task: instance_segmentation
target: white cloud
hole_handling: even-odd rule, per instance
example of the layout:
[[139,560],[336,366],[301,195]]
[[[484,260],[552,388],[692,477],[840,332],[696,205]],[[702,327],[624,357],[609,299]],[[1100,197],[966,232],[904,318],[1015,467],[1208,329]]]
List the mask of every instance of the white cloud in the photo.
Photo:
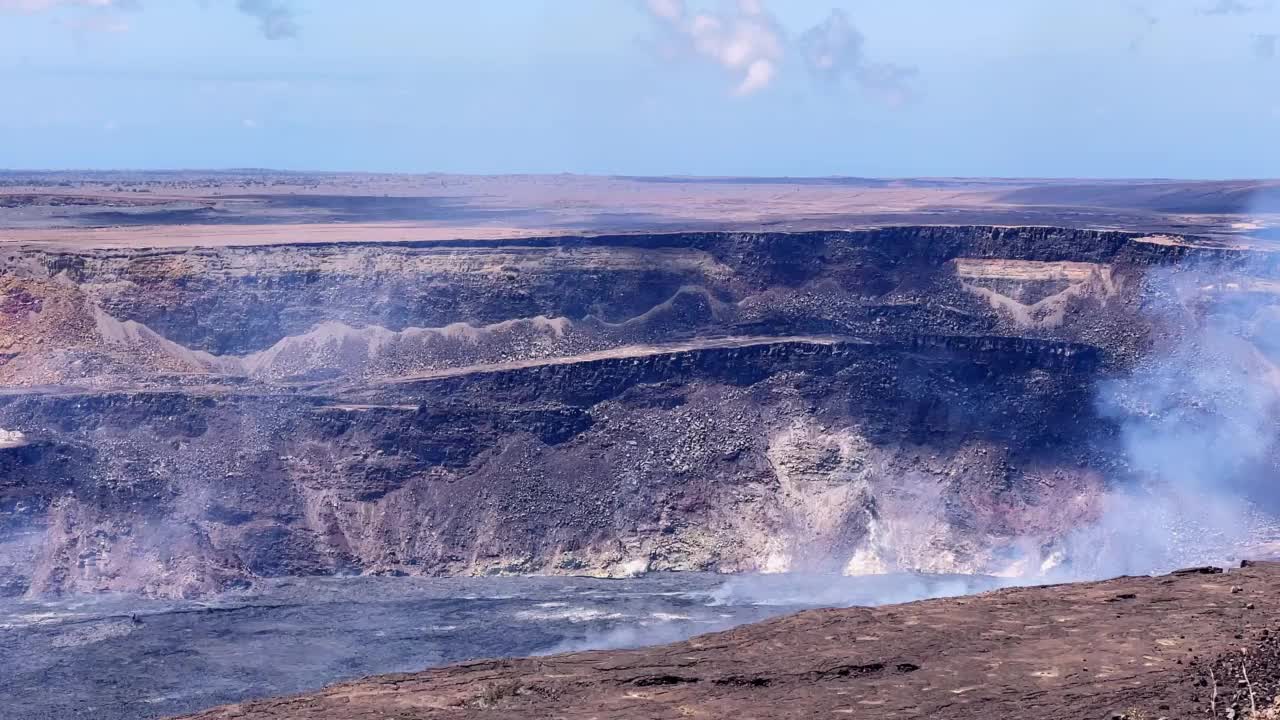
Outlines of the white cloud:
[[105,33],[122,33],[128,31],[131,27],[121,11],[135,10],[139,8],[138,0],[0,0],[0,13],[19,13],[32,15],[46,11],[65,10],[69,14],[58,21],[75,32]]
[[269,39],[277,39],[295,37],[299,30],[292,6],[283,0],[238,0],[237,7],[241,12],[258,20],[260,29],[263,35]]
[[[243,14],[256,20],[262,34],[270,40],[295,37],[299,30],[293,6],[288,0],[236,0],[235,7]],[[30,14],[59,9],[74,9],[92,11],[136,10],[141,8],[143,0],[0,0],[0,12],[14,12]],[[128,29],[128,25],[119,19],[107,20],[75,23],[76,29],[120,32]],[[679,4],[680,0],[665,0]]]
[[892,104],[902,104],[910,95],[908,83],[915,69],[888,63],[871,62],[864,53],[864,38],[840,9],[834,9],[824,21],[804,32],[795,40],[790,39],[762,0],[738,0],[729,12],[689,14],[683,0],[646,0],[646,7],[651,16],[685,47],[686,53],[717,64],[734,78],[733,94],[740,96],[750,95],[768,88],[780,74],[789,55],[796,53],[817,79],[832,87],[857,85],[882,97]]
[[648,0],[647,5],[650,12],[656,17],[663,20],[672,21],[677,21],[684,15],[684,5],[682,0]]
[[901,105],[910,97],[909,81],[915,74],[915,69],[888,63],[871,62],[864,53],[865,38],[850,22],[846,14],[838,9],[833,9],[827,19],[803,33],[799,39],[798,44],[802,58],[812,74],[828,86],[841,87],[853,83],[879,95],[892,105]]
[[751,63],[748,67],[745,76],[740,84],[735,90],[736,94],[745,95],[750,94],[768,86],[772,80],[776,72],[774,64],[768,60],[760,59]]
[[736,79],[734,94],[747,95],[766,89],[776,75],[778,66],[785,53],[784,35],[776,21],[758,0],[740,0],[732,12],[717,14],[706,13],[688,14],[682,0],[648,0],[647,7],[651,15],[686,43],[694,53],[721,66]]
[[95,9],[124,9],[131,8],[136,4],[131,0],[0,0],[0,10],[17,12],[34,13],[54,9],[60,7],[73,7]]

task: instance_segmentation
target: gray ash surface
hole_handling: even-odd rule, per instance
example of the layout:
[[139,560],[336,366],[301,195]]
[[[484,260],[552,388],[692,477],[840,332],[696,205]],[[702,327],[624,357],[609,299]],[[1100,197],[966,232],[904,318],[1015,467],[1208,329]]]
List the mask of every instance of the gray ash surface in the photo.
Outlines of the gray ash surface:
[[251,589],[201,601],[157,601],[124,596],[85,596],[38,602],[0,603],[0,688],[4,717],[25,720],[141,720],[197,710],[223,703],[313,690],[331,682],[381,673],[409,671],[476,658],[629,647],[672,641],[813,606],[871,604],[962,593],[993,586],[990,579],[905,575],[862,578],[669,574],[626,580],[550,577],[436,579],[399,577],[307,578],[262,581]]

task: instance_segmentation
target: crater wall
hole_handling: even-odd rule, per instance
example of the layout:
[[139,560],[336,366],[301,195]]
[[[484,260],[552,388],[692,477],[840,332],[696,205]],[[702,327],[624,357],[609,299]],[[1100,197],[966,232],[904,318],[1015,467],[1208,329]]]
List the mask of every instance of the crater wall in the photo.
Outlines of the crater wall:
[[193,596],[265,576],[304,574],[634,573],[653,570],[1027,573],[1061,556],[1073,530],[1096,519],[1109,489],[1143,480],[1125,444],[1125,420],[1099,403],[1099,390],[1152,364],[1176,331],[1201,322],[1206,309],[1233,318],[1258,367],[1275,369],[1268,320],[1277,310],[1272,255],[1189,238],[1049,228],[907,227],[853,232],[660,234],[483,241],[131,251],[12,249],[0,255],[0,426],[24,441],[0,450],[0,591],[7,594],[116,590]]

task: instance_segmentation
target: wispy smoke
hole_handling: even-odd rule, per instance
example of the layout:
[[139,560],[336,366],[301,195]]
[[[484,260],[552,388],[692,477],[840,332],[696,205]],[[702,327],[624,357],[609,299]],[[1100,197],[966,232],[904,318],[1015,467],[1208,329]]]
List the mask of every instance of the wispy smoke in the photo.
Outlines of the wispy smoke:
[[[1216,16],[1240,16],[1269,11],[1274,7],[1274,0],[1260,0],[1256,3],[1247,3],[1240,0],[1218,0],[1214,4],[1200,9],[1199,13],[1203,15]],[[1256,58],[1263,60],[1272,60],[1277,56],[1279,35],[1272,33],[1258,33],[1251,37],[1251,49]]]
[[1250,13],[1260,9],[1261,7],[1244,3],[1239,0],[1217,0],[1216,3],[1201,10],[1201,13],[1207,15],[1241,15]]
[[785,574],[732,576],[710,595],[711,602],[721,605],[822,606],[870,606],[910,602],[925,599],[966,595],[993,589],[1010,583],[1009,579],[975,575],[933,575],[917,573],[895,573],[883,575],[848,576]]
[[74,14],[59,21],[76,32],[104,33],[116,33],[127,32],[131,27],[120,11],[138,10],[140,6],[137,0],[0,0],[0,12],[14,12],[26,14],[33,14],[46,11],[61,10],[74,11]]
[[1258,34],[1254,36],[1252,46],[1255,56],[1263,60],[1271,60],[1276,58],[1278,49],[1280,49],[1280,35],[1269,33],[1267,34]]
[[[299,27],[293,6],[285,0],[236,0],[236,8],[242,13],[257,20],[262,34],[270,40],[297,37]],[[139,10],[142,6],[141,0],[0,0],[0,11],[18,12],[31,14],[58,9],[69,9],[105,11]],[[78,29],[113,31],[125,31],[129,27],[117,19],[102,17],[74,23]],[[208,0],[202,0],[202,4],[209,5]]]
[[985,576],[935,575],[908,573],[855,577],[825,574],[784,573],[731,575],[715,588],[687,593],[688,598],[697,600],[697,605],[685,606],[679,614],[670,613],[675,607],[656,605],[648,618],[636,621],[632,615],[590,623],[586,632],[560,641],[538,654],[549,654],[589,650],[630,648],[679,641],[695,635],[723,630],[748,622],[815,607],[875,606],[966,595],[1017,584],[1015,580]]
[[812,74],[830,86],[843,86],[853,82],[880,93],[897,105],[908,97],[908,82],[916,73],[915,69],[891,64],[869,62],[864,53],[865,38],[849,21],[847,16],[841,9],[833,9],[827,19],[803,33],[799,38],[798,45],[802,58]]
[[730,617],[714,622],[699,623],[685,622],[643,623],[623,625],[590,631],[579,637],[564,639],[540,651],[537,655],[549,655],[585,651],[627,649],[682,641],[694,635],[725,630],[742,623]]
[[815,77],[831,88],[856,84],[884,95],[897,102],[908,96],[905,85],[915,70],[899,66],[869,62],[864,53],[865,39],[842,10],[834,9],[826,20],[792,40],[761,0],[739,0],[730,11],[718,13],[690,13],[682,0],[647,0],[646,7],[650,15],[676,40],[680,50],[718,65],[734,78],[733,94],[741,96],[753,94],[770,86],[780,74],[788,57],[797,53]]
[[1144,5],[1135,5],[1130,8],[1133,14],[1137,16],[1140,25],[1139,29],[1130,42],[1130,51],[1136,52],[1140,50],[1147,38],[1154,30],[1160,22],[1159,18],[1155,15]]
[[256,19],[264,36],[269,39],[279,39],[296,37],[299,29],[293,8],[287,3],[280,0],[238,0],[237,6],[240,11]]
[[1226,562],[1250,542],[1275,533],[1274,516],[1280,508],[1280,493],[1274,485],[1280,397],[1280,343],[1273,339],[1280,328],[1280,287],[1273,270],[1259,261],[1242,268],[1237,263],[1194,264],[1152,273],[1144,280],[1143,300],[1155,328],[1154,351],[1126,376],[1101,385],[1098,397],[1099,413],[1117,423],[1125,467],[1118,468],[1114,479],[1125,487],[1105,499],[1101,520],[1068,538],[1062,551],[1073,575],[1093,576],[1164,571],[1183,565]]
[[0,0],[0,10],[30,13],[39,12],[64,7],[69,7],[93,9],[134,9],[137,5],[136,0]]

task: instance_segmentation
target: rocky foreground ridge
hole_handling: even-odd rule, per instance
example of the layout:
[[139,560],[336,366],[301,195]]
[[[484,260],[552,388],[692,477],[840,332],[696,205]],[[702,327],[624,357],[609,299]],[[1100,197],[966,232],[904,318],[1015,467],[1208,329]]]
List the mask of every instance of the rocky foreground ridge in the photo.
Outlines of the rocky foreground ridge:
[[1199,568],[1161,577],[1127,577],[1085,584],[1005,589],[974,596],[872,608],[816,610],[667,645],[634,650],[589,652],[537,658],[477,662],[412,674],[387,675],[336,685],[314,694],[230,706],[191,716],[189,720],[425,720],[433,718],[645,718],[980,718],[1097,719],[1272,718],[1280,714],[1280,563],[1247,563],[1240,569]]
[[[1202,238],[1042,227],[920,226],[843,232],[647,234],[385,244],[328,244],[140,250],[5,247],[0,263],[0,595],[120,590],[166,596],[197,596],[268,576],[353,573],[449,575],[495,573],[626,575],[653,570],[990,573],[1023,576],[1048,573],[1103,546],[1075,533],[1104,519],[1113,489],[1163,482],[1186,467],[1228,485],[1267,475],[1277,464],[1274,403],[1280,383],[1280,286],[1274,252]],[[1157,541],[1135,570],[1161,566],[1208,544],[1191,535]],[[1187,456],[1135,446],[1135,438],[1186,451]]]

